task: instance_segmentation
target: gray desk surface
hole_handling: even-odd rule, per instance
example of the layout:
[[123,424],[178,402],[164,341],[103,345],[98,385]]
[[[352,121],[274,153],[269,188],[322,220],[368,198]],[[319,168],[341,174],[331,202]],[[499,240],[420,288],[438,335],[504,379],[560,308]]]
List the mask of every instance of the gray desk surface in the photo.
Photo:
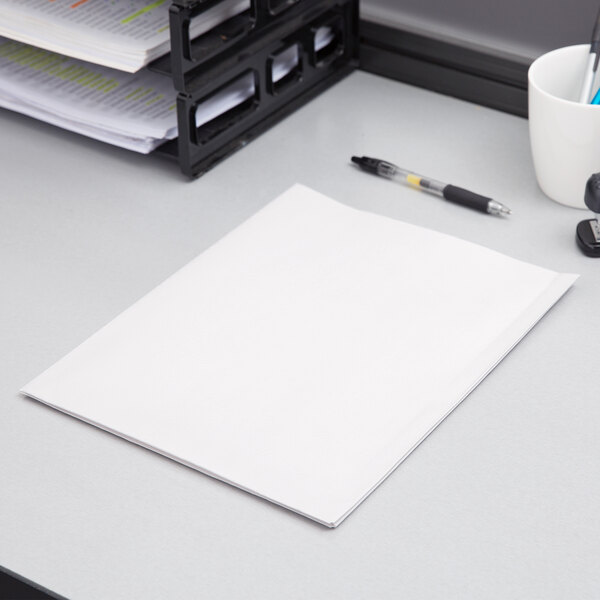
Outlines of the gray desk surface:
[[[574,243],[575,225],[588,214],[553,203],[535,185],[525,120],[362,73],[355,73],[197,181],[184,181],[174,164],[112,148],[5,111],[0,113],[2,188],[0,199],[0,564],[60,594],[75,599],[166,598],[379,599],[598,598],[600,594],[600,522],[600,404],[599,400],[600,262],[581,256]],[[424,444],[338,529],[332,531],[18,395],[19,388],[179,268],[295,182],[302,182],[347,204],[440,230],[553,269],[582,274],[576,285]],[[502,220],[454,206],[353,169],[347,162],[352,153],[379,155],[426,174],[494,196],[514,208],[513,218]]]

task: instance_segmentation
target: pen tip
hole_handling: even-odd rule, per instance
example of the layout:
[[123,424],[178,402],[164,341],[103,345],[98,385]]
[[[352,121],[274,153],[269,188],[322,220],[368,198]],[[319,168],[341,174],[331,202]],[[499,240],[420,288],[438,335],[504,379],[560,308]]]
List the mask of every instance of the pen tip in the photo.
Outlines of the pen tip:
[[512,214],[512,210],[499,202],[491,201],[489,204],[488,212],[495,215],[500,216],[508,216]]

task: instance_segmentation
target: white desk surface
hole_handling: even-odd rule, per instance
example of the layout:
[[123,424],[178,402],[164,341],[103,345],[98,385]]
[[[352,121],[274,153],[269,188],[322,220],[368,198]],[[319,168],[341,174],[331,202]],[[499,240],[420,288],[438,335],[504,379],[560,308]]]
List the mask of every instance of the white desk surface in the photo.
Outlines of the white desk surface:
[[[597,599],[600,592],[600,261],[584,257],[574,245],[575,225],[589,214],[550,202],[537,187],[531,161],[526,120],[359,72],[349,77],[198,180],[185,181],[176,165],[157,157],[138,156],[5,111],[1,111],[0,282],[0,564],[71,599],[355,599]],[[179,268],[295,182],[301,182],[343,202],[459,236],[542,266],[582,274],[575,286],[448,419],[409,458],[338,530],[330,530],[26,398],[18,389]],[[515,215],[504,220],[465,209],[362,172],[348,165],[351,154],[376,155],[433,177],[489,195],[511,206]]]

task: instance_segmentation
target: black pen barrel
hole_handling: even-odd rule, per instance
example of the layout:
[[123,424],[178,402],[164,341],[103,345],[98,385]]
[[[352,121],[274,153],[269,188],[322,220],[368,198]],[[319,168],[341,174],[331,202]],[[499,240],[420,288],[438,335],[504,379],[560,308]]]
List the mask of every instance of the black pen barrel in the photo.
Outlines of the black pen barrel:
[[489,203],[492,199],[453,185],[447,185],[443,191],[443,197],[447,200],[451,202],[484,212],[488,212],[488,207]]

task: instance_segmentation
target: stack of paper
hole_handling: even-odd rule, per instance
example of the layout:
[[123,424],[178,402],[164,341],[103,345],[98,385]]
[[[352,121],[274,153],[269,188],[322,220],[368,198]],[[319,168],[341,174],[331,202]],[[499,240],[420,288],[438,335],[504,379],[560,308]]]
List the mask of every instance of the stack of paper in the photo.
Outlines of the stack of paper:
[[[77,0],[0,0],[0,35],[71,57],[129,72],[135,72],[154,59],[169,51],[168,0],[121,0],[117,1]],[[249,8],[250,0],[225,0],[192,20],[189,35],[196,37]]]
[[[71,58],[14,41],[0,38],[0,106],[11,109],[93,138],[143,153],[148,153],[162,143],[177,136],[176,95],[170,79],[144,69],[135,74],[131,74]],[[255,79],[252,73],[248,72],[199,105],[196,114],[196,124],[200,126],[244,102],[255,94]],[[273,63],[273,81],[279,81],[299,63],[297,46],[281,54]],[[331,42],[334,33],[328,28],[320,28],[315,41],[317,51]]]
[[77,60],[6,39],[0,39],[0,105],[79,133],[141,152],[148,152],[165,140],[176,136],[175,92],[169,79],[144,70],[134,75]]
[[301,186],[295,186],[156,288],[24,388],[26,394],[60,410],[194,468],[330,526],[336,526],[387,477],[525,335],[577,278],[534,266],[446,235],[349,208]]

